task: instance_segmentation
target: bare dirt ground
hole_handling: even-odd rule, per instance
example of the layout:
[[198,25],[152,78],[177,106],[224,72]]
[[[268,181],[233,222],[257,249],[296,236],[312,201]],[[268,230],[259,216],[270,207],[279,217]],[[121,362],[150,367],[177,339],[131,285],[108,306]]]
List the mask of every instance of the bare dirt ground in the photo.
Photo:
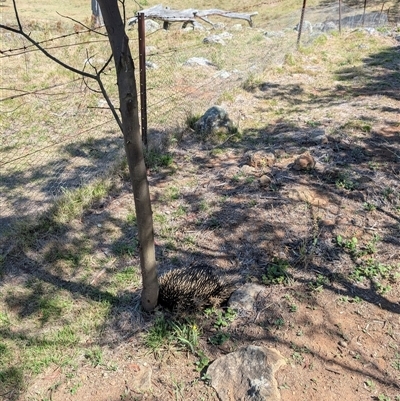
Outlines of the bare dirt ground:
[[[381,36],[382,50],[364,58],[359,66],[347,65],[332,72],[319,59],[330,43],[312,55],[300,54],[301,64],[287,64],[282,70],[269,72],[249,90],[243,90],[230,102],[223,104],[233,116],[241,116],[242,139],[219,146],[199,142],[190,131],[185,132],[180,142],[170,150],[174,163],[168,167],[153,168],[149,172],[154,214],[158,258],[161,271],[202,261],[218,267],[240,283],[252,282],[265,284],[265,291],[260,293],[252,313],[238,315],[227,329],[230,338],[219,346],[208,341],[216,332],[215,326],[200,313],[196,317],[201,333],[200,346],[210,361],[249,343],[277,349],[287,361],[276,375],[283,401],[316,400],[400,400],[400,95],[399,46],[395,39]],[[93,341],[103,349],[102,363],[95,367],[82,356],[76,356],[74,375],[61,366],[51,365],[31,381],[19,400],[76,400],[101,401],[132,400],[218,400],[217,395],[195,368],[198,358],[191,353],[163,347],[155,353],[144,347],[143,337],[161,311],[152,316],[138,312],[138,287],[134,287],[128,301],[116,305]],[[70,239],[84,232],[96,239],[93,255],[110,253],[118,229],[129,239],[135,234],[119,223],[133,207],[128,183],[121,174],[117,190],[104,201],[95,205],[67,230]],[[48,234],[28,255],[12,255],[8,284],[35,277],[47,277],[33,273],[35,254],[49,248],[56,239]],[[120,268],[117,262],[113,271],[100,271],[90,277],[91,287],[106,288],[108,277]],[[256,151],[274,155],[274,161],[251,166],[250,157]],[[82,293],[72,285],[81,273],[76,272],[58,283],[67,291]],[[314,160],[309,169],[297,168],[296,158],[307,151]],[[286,271],[281,284],[274,283],[274,269]],[[54,266],[41,265],[41,271],[53,271]],[[368,38],[363,35],[358,45],[368,44]],[[130,264],[137,263],[137,253],[129,258]]]

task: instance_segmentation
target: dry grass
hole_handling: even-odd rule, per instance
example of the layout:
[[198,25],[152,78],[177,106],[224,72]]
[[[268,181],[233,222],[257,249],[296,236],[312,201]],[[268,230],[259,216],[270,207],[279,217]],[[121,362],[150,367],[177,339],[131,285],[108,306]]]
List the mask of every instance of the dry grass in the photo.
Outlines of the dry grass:
[[[398,54],[394,38],[382,35],[368,35],[364,32],[347,32],[342,35],[325,36],[297,51],[281,51],[282,61],[239,80],[235,88],[228,86],[218,97],[240,127],[240,135],[220,146],[199,143],[188,130],[158,143],[170,145],[147,155],[152,166],[149,170],[160,271],[201,261],[217,266],[238,283],[251,282],[264,283],[266,290],[258,299],[253,315],[237,316],[225,309],[208,310],[182,319],[160,310],[148,316],[139,309],[140,279],[134,210],[125,166],[119,167],[110,177],[68,194],[35,224],[24,225],[1,244],[0,331],[1,338],[0,394],[9,400],[28,400],[217,399],[202,370],[212,359],[250,342],[279,349],[288,362],[278,374],[278,380],[284,400],[317,399],[398,399],[399,361],[399,187]],[[115,134],[93,128],[93,120],[100,124],[109,120],[107,112],[85,108],[97,104],[98,98],[56,67],[40,68],[45,61],[35,53],[12,59],[6,66],[12,87],[38,89],[50,83],[69,83],[72,91],[45,97],[37,95],[4,103],[12,117],[3,120],[7,138],[13,133],[30,148],[69,139],[68,146],[58,148],[49,158],[59,161],[74,153],[86,168],[113,157],[110,150]],[[221,64],[217,67],[230,69],[246,56],[240,49],[255,52],[258,45],[257,32],[244,30],[225,47],[230,58],[221,50],[201,50]],[[164,63],[153,78],[168,77],[168,86],[189,85],[195,78],[180,65],[190,54],[187,45],[172,75]],[[276,153],[277,161],[269,171],[243,169],[247,151],[260,150]],[[183,35],[173,30],[168,40],[156,34],[148,39],[163,51],[189,38],[196,44],[201,37],[197,32]],[[8,169],[3,176],[14,174],[14,192],[31,183],[33,158],[17,165],[19,175]],[[292,170],[291,163],[306,149],[317,159],[317,169],[306,172]],[[87,51],[99,58],[101,43],[70,48],[70,59],[78,67]],[[151,390],[140,390],[136,381],[139,371],[152,367]],[[84,170],[69,165],[72,180],[78,180]],[[264,172],[272,178],[269,186],[261,187],[258,180]],[[47,169],[35,171],[53,177],[56,164],[49,163]],[[8,144],[2,155],[15,157],[15,144]],[[322,129],[327,140],[323,143],[312,139]],[[49,35],[48,28],[34,32],[42,39]],[[38,204],[50,198],[44,193]],[[115,95],[110,75],[109,90]],[[13,47],[18,41],[12,36],[10,43]]]

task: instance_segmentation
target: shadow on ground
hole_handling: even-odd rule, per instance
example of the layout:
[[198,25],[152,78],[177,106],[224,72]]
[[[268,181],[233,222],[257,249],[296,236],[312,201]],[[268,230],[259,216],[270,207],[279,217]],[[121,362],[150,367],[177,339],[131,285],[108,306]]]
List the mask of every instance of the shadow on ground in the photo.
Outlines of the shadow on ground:
[[[264,284],[268,293],[260,302],[251,322],[240,316],[239,323],[231,328],[232,346],[253,343],[269,344],[279,348],[294,363],[309,371],[311,363],[322,367],[318,374],[333,378],[339,374],[366,376],[391,389],[399,390],[391,363],[377,363],[370,355],[377,337],[386,342],[390,340],[389,327],[365,337],[350,361],[344,357],[343,345],[336,357],[331,354],[340,341],[347,342],[356,337],[357,328],[345,326],[353,321],[366,320],[369,313],[379,313],[379,319],[392,326],[389,316],[400,315],[399,286],[389,268],[395,269],[400,257],[400,211],[399,156],[400,138],[396,104],[392,109],[383,111],[393,113],[393,117],[383,122],[359,117],[328,130],[330,124],[322,121],[313,127],[283,119],[260,129],[245,130],[241,141],[212,149],[183,139],[180,145],[182,152],[176,155],[176,171],[150,170],[158,258],[161,271],[202,262],[216,265],[239,286],[249,281]],[[115,349],[145,330],[155,317],[141,313],[139,306],[138,246],[129,186],[122,173],[116,180],[120,183],[105,199],[92,205],[79,220],[61,224],[45,216],[36,226],[20,234],[19,245],[2,243],[3,284],[2,303],[20,327],[7,324],[7,311],[0,332],[3,339],[27,347],[50,346],[44,332],[52,325],[71,326],[80,314],[71,305],[76,304],[83,309],[102,304],[106,311],[96,327],[89,330],[91,338],[87,343],[59,338],[56,347],[74,347],[84,354],[86,348],[97,346]],[[398,58],[398,47],[366,58],[366,65],[382,65],[386,69],[381,75],[364,73],[366,84],[356,83],[340,92],[334,91],[308,102],[296,97],[302,93],[302,86],[261,84],[257,96],[289,101],[304,111],[321,104],[345,103],[342,95],[376,96],[377,92],[398,101],[399,81],[395,63]],[[12,361],[0,374],[10,400],[16,400],[25,385],[24,367]],[[248,169],[248,153],[261,149],[277,155],[274,166]],[[314,169],[298,170],[293,168],[296,157],[307,150],[317,163]],[[91,160],[90,143],[64,149],[69,153]],[[208,354],[215,356],[230,351],[207,343]],[[342,80],[353,80],[356,71],[346,69],[337,71]],[[274,283],[276,269],[283,267],[284,286]],[[68,304],[47,304],[61,294],[67,294]],[[337,311],[344,300],[349,303],[350,316]],[[70,174],[73,183],[81,176],[77,166]],[[31,173],[49,175],[55,166],[49,165],[43,171]],[[269,176],[269,185],[260,186],[261,176]],[[15,186],[26,183],[25,179],[14,176]],[[292,304],[300,309],[296,316],[289,310]],[[47,195],[53,178],[43,190]],[[327,334],[329,340],[320,340]]]

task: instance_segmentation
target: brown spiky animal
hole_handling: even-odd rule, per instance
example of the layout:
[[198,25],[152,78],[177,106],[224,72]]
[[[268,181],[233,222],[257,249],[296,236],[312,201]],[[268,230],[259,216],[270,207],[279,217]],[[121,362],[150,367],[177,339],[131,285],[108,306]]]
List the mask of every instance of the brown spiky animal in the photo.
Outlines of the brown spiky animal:
[[203,264],[172,270],[161,276],[159,280],[160,286],[158,301],[160,305],[172,310],[183,310],[196,309],[211,305],[217,305],[226,300],[230,294],[230,286],[225,282],[214,268],[208,265]]

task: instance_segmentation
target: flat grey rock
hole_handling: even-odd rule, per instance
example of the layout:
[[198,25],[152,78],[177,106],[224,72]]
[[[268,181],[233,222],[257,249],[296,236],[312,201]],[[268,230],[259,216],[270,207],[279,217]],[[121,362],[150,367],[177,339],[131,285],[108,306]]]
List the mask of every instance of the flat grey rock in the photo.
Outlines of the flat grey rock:
[[277,350],[251,345],[234,352],[223,356],[214,361],[209,367],[207,371],[212,386],[216,391],[221,401],[277,401],[281,400],[280,394],[274,374],[285,362],[283,358]]
[[246,283],[235,291],[232,294],[228,302],[229,307],[236,310],[241,311],[249,312],[253,311],[258,295],[266,290],[266,287],[258,284],[250,283]]
[[189,59],[185,62],[186,67],[187,66],[214,66],[214,64],[210,61],[209,60],[202,57],[193,57]]

